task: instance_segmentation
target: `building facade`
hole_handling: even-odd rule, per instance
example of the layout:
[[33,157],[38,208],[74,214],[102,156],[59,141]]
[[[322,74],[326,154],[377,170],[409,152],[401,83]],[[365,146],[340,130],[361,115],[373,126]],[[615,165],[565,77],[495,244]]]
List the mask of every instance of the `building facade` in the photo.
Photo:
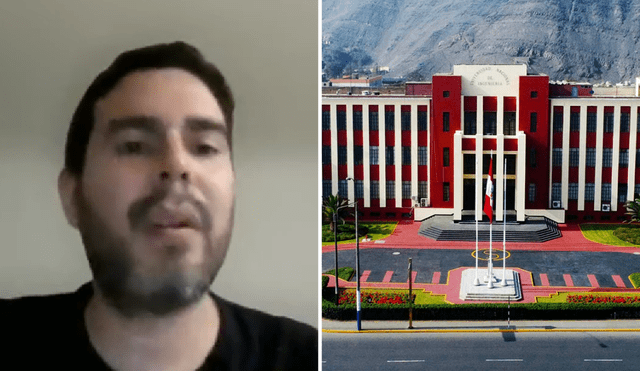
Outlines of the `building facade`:
[[452,73],[434,75],[431,83],[408,83],[405,94],[370,96],[344,95],[322,95],[322,196],[338,193],[352,200],[356,199],[367,219],[410,218],[421,220],[434,214],[450,214],[456,220],[481,220],[487,174],[491,155],[494,162],[494,204],[496,220],[502,221],[505,214],[522,222],[529,216],[545,216],[558,222],[593,220],[616,220],[624,218],[624,203],[640,193],[640,188],[635,185],[640,162],[637,143],[640,97],[607,97],[594,95],[589,85],[577,84],[562,86],[550,83],[547,75],[528,75],[526,65],[455,65]]

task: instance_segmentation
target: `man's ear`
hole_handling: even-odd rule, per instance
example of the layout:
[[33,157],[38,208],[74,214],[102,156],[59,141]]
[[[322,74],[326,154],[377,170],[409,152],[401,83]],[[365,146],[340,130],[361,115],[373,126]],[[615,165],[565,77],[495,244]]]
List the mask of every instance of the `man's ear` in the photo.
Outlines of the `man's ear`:
[[58,179],[58,190],[64,213],[69,224],[75,228],[78,228],[78,208],[76,194],[78,186],[80,181],[80,177],[71,173],[71,172],[64,168],[60,173]]

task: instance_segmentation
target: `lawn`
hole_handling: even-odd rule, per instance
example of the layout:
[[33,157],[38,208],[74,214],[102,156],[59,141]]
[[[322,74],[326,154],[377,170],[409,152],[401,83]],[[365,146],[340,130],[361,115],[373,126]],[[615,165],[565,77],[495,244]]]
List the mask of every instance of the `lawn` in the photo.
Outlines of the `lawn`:
[[593,242],[611,246],[625,246],[640,247],[640,245],[630,243],[619,238],[614,235],[614,231],[619,228],[638,228],[634,226],[618,224],[581,224],[580,227],[585,238]]
[[553,294],[548,297],[540,297],[536,298],[536,302],[541,303],[567,303],[567,296],[570,295],[574,296],[581,295],[607,296],[625,296],[634,297],[639,295],[637,293],[629,292],[609,292],[605,293],[601,292],[558,292],[560,293]]
[[[366,222],[364,223],[359,223],[359,226],[365,226],[369,229],[368,233],[368,237],[372,240],[378,240],[383,239],[391,235],[397,226],[397,222]],[[354,243],[356,242],[355,238],[350,240],[338,241],[338,244],[345,244]],[[322,225],[322,230],[325,231],[329,230],[329,226],[329,224]],[[330,245],[334,245],[334,242],[323,242],[322,246]]]

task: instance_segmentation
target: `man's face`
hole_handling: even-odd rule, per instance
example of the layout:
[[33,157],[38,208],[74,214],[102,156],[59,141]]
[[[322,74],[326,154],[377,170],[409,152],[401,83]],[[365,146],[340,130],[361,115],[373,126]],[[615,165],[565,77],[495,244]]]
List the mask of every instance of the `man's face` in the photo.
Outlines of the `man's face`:
[[179,309],[200,299],[208,289],[223,261],[228,247],[233,221],[234,193],[234,175],[224,116],[218,102],[207,87],[195,76],[181,69],[156,69],[130,73],[119,82],[114,89],[96,103],[94,127],[88,145],[84,171],[76,189],[74,198],[78,217],[77,226],[81,233],[95,280],[104,296],[123,313],[131,315],[144,311],[162,315]]

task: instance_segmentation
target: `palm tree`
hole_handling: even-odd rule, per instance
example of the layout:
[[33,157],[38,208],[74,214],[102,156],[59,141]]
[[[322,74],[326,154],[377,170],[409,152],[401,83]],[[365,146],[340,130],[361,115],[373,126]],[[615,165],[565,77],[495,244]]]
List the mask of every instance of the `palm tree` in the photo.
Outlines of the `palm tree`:
[[631,201],[627,201],[625,204],[627,211],[625,214],[630,216],[630,220],[627,222],[631,223],[636,222],[640,222],[640,198],[636,198],[635,200]]
[[344,223],[344,219],[339,215],[345,212],[345,207],[348,203],[348,200],[338,194],[335,195],[330,195],[323,199],[322,210],[323,218],[325,222],[329,220],[330,231],[334,232],[335,224],[333,220],[333,215],[337,214],[339,219]]

